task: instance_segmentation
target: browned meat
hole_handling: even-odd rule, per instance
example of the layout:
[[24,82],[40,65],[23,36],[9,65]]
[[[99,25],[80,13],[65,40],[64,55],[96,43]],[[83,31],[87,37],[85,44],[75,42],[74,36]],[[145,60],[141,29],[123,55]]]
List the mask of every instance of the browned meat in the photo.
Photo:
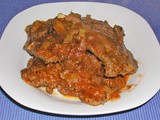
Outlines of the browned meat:
[[[118,89],[114,90],[113,90],[108,86],[110,82],[106,80],[104,81],[102,76],[95,74],[94,73],[97,68],[92,66],[96,66],[96,60],[91,62],[91,60],[83,61],[87,58],[89,60],[92,55],[88,53],[89,54],[87,54],[81,58],[82,62],[82,64],[78,66],[82,67],[82,65],[86,65],[85,68],[91,72],[85,71],[84,72],[82,68],[69,68],[69,67],[59,63],[55,64],[46,64],[41,60],[37,58],[31,58],[28,63],[27,68],[23,69],[21,73],[23,80],[32,86],[37,88],[40,87],[45,87],[47,92],[51,94],[52,93],[54,88],[57,88],[60,93],[64,95],[75,96],[79,97],[83,102],[92,105],[98,105],[103,103],[111,99],[116,99],[119,94]],[[90,64],[93,68],[93,71],[91,71],[91,67],[86,67]],[[123,83],[123,84],[127,83],[125,79],[119,86]]]
[[79,97],[82,102],[92,105],[97,105],[102,104],[107,101],[119,98],[121,90],[126,86],[127,82],[127,75],[133,74],[138,69],[137,63],[130,51],[125,47],[123,39],[124,35],[124,31],[120,26],[116,25],[112,28],[106,21],[100,21],[92,19],[90,15],[85,16],[87,17],[82,17],[78,14],[72,13],[66,16],[62,14],[53,19],[45,21],[36,21],[31,25],[26,28],[26,32],[28,36],[28,39],[24,46],[24,48],[29,54],[33,56],[28,62],[27,68],[23,69],[21,72],[22,79],[32,86],[37,88],[40,87],[45,87],[47,92],[51,94],[53,93],[53,89],[57,88],[60,93],[64,95],[75,96]]
[[28,63],[27,68],[26,68],[22,70],[21,69],[21,74],[24,81],[32,86],[37,88],[40,87],[46,87],[46,91],[49,93],[52,93],[54,88],[56,88],[56,87],[59,82],[61,78],[59,77],[59,73],[61,70],[61,66],[58,64],[51,64],[45,65],[44,62],[37,58],[31,58]]
[[[78,18],[81,20],[75,20],[82,23],[82,29],[85,31],[83,39],[80,38],[79,40],[84,42],[82,43],[85,44],[87,50],[88,50],[101,60],[103,64],[105,67],[105,76],[108,77],[115,77],[118,75],[123,75],[135,73],[138,67],[137,64],[136,60],[134,59],[132,54],[125,46],[123,41],[124,33],[123,29],[119,26],[115,25],[113,29],[108,23],[107,22],[107,21],[104,22],[95,20],[90,17],[91,16],[87,16],[81,19],[80,17]],[[73,22],[75,22],[74,16],[72,12],[67,18],[68,19]]]
[[105,22],[99,21],[92,19],[89,15],[85,17],[81,18],[81,15],[72,13],[67,16],[63,18],[57,18],[44,22],[37,21],[33,23],[34,24],[28,27],[27,27],[26,31],[28,35],[29,40],[27,42],[24,47],[30,54],[40,58],[41,59],[45,61],[45,63],[54,63],[62,61],[65,59],[73,48],[71,47],[75,45],[69,41],[72,41],[81,42],[81,48],[89,51],[97,57],[102,63],[105,67],[105,76],[108,77],[114,77],[118,75],[122,75],[131,74],[135,72],[136,72],[137,68],[138,68],[137,63],[130,51],[126,49],[123,40],[124,33],[122,27],[115,25],[113,29],[105,20]]

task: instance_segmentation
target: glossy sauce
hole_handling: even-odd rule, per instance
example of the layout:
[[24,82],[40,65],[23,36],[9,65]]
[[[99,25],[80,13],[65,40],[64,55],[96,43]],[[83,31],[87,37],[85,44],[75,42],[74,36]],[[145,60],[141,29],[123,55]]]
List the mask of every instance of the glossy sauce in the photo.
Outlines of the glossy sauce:
[[119,26],[115,25],[112,29],[107,22],[97,21],[92,19],[88,16],[85,18],[81,18],[80,15],[71,13],[71,14],[63,18],[59,18],[51,19],[47,21],[36,21],[31,25],[26,28],[26,32],[28,36],[28,40],[23,48],[26,50],[33,56],[28,62],[27,68],[23,69],[21,72],[22,79],[27,83],[32,86],[36,88],[45,87],[47,93],[52,94],[54,89],[57,89],[59,93],[67,97],[77,97],[83,102],[92,105],[98,105],[103,103],[109,100],[114,100],[119,98],[122,91],[126,86],[129,78],[129,74],[131,74],[135,72],[137,68],[136,61],[132,57],[131,53],[123,46],[123,35],[124,37],[123,29]]

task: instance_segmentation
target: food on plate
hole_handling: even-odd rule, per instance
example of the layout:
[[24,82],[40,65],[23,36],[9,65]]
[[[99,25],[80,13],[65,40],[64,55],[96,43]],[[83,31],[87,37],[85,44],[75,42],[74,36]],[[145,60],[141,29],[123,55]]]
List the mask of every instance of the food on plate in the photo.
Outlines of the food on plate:
[[95,106],[103,103],[110,100],[118,99],[123,88],[127,85],[127,81],[130,75],[136,72],[138,68],[137,62],[134,58],[131,52],[125,47],[124,42],[124,32],[121,26],[116,25],[113,27],[110,26],[107,21],[101,21],[92,19],[90,15],[86,15],[86,17],[82,17],[76,13],[71,13],[68,15],[59,14],[55,18],[45,21],[41,21],[37,20],[31,25],[27,26],[25,30],[28,36],[28,38],[23,48],[33,57],[28,61],[27,68],[21,69],[21,76],[24,81],[32,86],[37,88],[41,87],[45,87],[47,93],[52,94],[54,89],[57,89],[62,95],[71,96],[75,96],[79,98],[82,102]]

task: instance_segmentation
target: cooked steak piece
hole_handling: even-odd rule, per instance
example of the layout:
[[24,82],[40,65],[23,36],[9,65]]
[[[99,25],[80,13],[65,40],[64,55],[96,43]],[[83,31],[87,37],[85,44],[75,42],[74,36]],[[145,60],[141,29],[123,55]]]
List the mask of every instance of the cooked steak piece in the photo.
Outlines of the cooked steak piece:
[[25,30],[28,36],[28,39],[23,48],[33,57],[28,61],[27,68],[21,70],[21,76],[24,81],[34,87],[38,88],[45,87],[47,93],[52,94],[55,87],[61,94],[69,96],[75,96],[79,98],[82,102],[92,105],[97,105],[102,104],[107,101],[116,99],[120,97],[120,93],[127,83],[128,76],[136,72],[138,67],[137,62],[134,58],[131,52],[125,47],[124,40],[124,32],[121,26],[116,25],[113,27],[110,26],[107,21],[99,21],[94,19],[93,20],[89,14],[85,17],[81,17],[79,14],[71,13],[67,16],[61,14],[54,18],[46,21],[36,21],[31,25],[27,26]]
[[134,58],[131,52],[125,47],[123,39],[124,35],[124,32],[121,26],[116,25],[112,28],[108,23],[107,21],[101,21],[95,20],[90,17],[90,15],[88,15],[85,17],[81,18],[81,16],[77,14],[72,13],[66,17],[66,21],[71,21],[75,24],[76,23],[81,23],[81,32],[83,29],[83,37],[79,36],[78,35],[77,39],[82,42],[86,49],[96,56],[103,64],[105,69],[105,76],[108,77],[116,77],[117,75],[121,75],[132,74],[136,72],[138,68],[137,62]]
[[111,39],[100,34],[96,34],[95,32],[86,30],[86,41],[85,39],[86,49],[88,50],[98,58],[103,63],[105,70],[105,76],[108,77],[115,77],[118,75],[123,75],[123,76],[127,74],[131,74],[135,73],[138,67],[137,64],[136,60],[133,57],[133,56],[129,50],[127,50],[124,44],[118,42],[118,39],[116,44],[115,40],[111,40]]
[[81,17],[79,14],[71,13],[67,16],[63,15],[47,21],[37,21],[32,24],[25,29],[28,35],[28,40],[23,48],[26,50],[32,55],[37,57],[41,59],[46,63],[54,63],[61,62],[68,58],[68,54],[72,51],[76,43],[80,43],[80,49],[87,51],[91,53],[99,59],[103,65],[105,70],[105,77],[115,77],[121,75],[131,74],[135,73],[138,67],[136,60],[133,57],[132,53],[125,47],[123,39],[124,35],[124,32],[121,26],[116,25],[112,28],[107,21],[99,21],[94,19],[93,20],[89,14],[85,17]]
[[[58,63],[45,64],[43,61],[38,58],[31,58],[28,62],[27,68],[23,69],[21,72],[22,79],[27,83],[34,87],[39,88],[43,87],[46,88],[46,92],[52,95],[54,88],[57,88],[60,93],[64,95],[71,96],[75,96],[79,98],[83,102],[92,105],[97,105],[102,104],[107,101],[112,99],[116,99],[119,98],[119,91],[121,89],[113,89],[109,86],[113,86],[115,84],[105,78],[102,77],[104,76],[97,73],[96,74],[96,70],[100,70],[101,66],[97,59],[91,54],[89,53],[80,53],[78,54],[83,54],[78,57],[78,59],[74,59],[74,51],[71,55],[73,63],[72,67],[68,66],[72,64],[70,62]],[[120,82],[119,83],[116,87],[121,85],[126,84],[126,80]],[[74,64],[76,60],[80,60],[79,61],[78,65],[74,66]],[[122,77],[115,79],[116,81],[124,78]]]
[[71,52],[66,60],[61,63],[55,63],[45,64],[41,59],[37,58],[32,58],[28,61],[27,68],[23,69],[21,72],[22,79],[27,83],[34,87],[38,88],[41,87],[45,87],[47,92],[51,94],[53,93],[53,88],[57,88],[60,93],[64,95],[74,96],[78,97],[84,102],[91,105],[98,105],[103,103],[110,99],[115,98],[111,94],[116,92],[110,88],[106,83],[102,85],[103,76],[103,72],[101,64],[95,56],[85,51],[79,51],[79,44],[77,44],[73,50]]

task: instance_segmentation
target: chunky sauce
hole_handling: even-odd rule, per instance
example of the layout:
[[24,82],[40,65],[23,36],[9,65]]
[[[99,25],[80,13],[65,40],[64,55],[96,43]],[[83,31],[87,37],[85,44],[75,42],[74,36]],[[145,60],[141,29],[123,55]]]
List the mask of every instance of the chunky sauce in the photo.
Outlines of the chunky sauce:
[[46,21],[35,21],[33,24],[26,27],[26,32],[28,36],[28,39],[24,47],[25,51],[26,49],[32,57],[28,62],[27,68],[23,69],[21,72],[22,79],[27,83],[32,86],[36,88],[45,87],[47,93],[52,94],[54,89],[57,89],[62,95],[67,96],[72,96],[77,97],[83,102],[92,105],[98,105],[103,103],[109,100],[114,100],[119,98],[121,92],[126,85],[130,74],[134,73],[137,69],[137,63],[134,59],[131,53],[127,50],[123,44],[123,35],[124,37],[123,29],[117,25],[113,28],[106,22],[98,21],[91,19],[88,15],[86,18],[82,18],[77,14],[71,13],[70,15],[66,16],[61,15],[53,19]]

